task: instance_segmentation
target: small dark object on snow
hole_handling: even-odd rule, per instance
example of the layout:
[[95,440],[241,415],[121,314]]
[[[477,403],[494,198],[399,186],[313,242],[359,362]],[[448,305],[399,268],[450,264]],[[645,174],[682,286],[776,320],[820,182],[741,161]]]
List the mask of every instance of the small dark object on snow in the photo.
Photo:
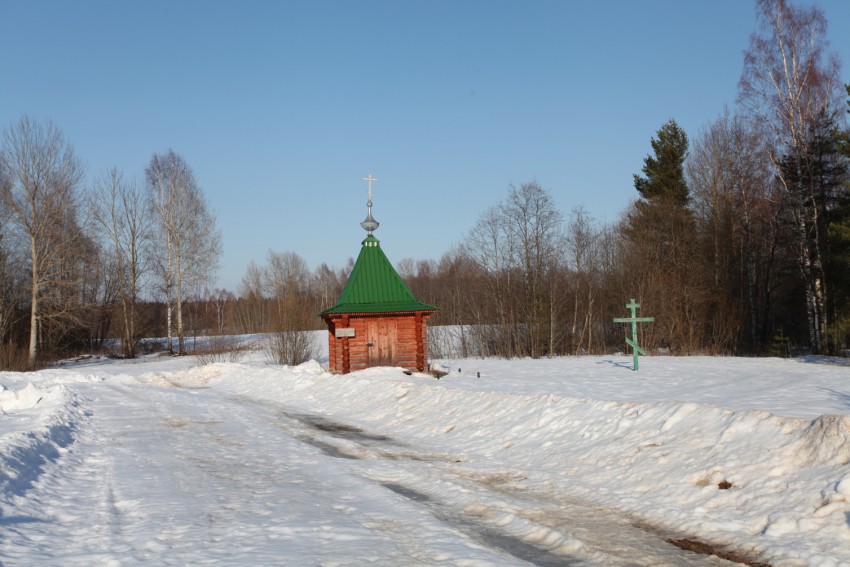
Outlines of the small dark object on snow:
[[726,480],[722,480],[718,485],[718,488],[722,490],[726,490],[732,487],[732,484]]
[[409,376],[412,375],[412,371],[408,370],[403,370],[403,372],[404,374]]
[[447,375],[448,373],[447,369],[444,371],[440,366],[436,365],[429,368],[429,373],[437,379]]
[[458,368],[458,373],[461,373],[461,368]]
[[480,378],[480,372],[477,372],[477,378]]

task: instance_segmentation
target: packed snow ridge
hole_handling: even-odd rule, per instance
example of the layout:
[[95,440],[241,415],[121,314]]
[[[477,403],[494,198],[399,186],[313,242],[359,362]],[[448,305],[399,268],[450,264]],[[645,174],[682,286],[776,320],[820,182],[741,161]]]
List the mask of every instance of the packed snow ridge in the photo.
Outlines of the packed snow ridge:
[[441,360],[450,373],[439,380],[424,374],[405,375],[399,368],[376,368],[343,376],[331,375],[316,361],[296,367],[271,366],[259,359],[196,366],[190,358],[152,358],[131,362],[97,360],[29,374],[0,373],[0,560],[3,564],[106,565],[218,563],[232,565],[358,565],[362,564],[467,565],[721,565],[729,562],[680,550],[666,540],[688,538],[766,565],[850,566],[850,370],[845,361],[820,358],[793,360],[763,359],[648,357],[634,373],[627,357],[586,357],[539,360]]

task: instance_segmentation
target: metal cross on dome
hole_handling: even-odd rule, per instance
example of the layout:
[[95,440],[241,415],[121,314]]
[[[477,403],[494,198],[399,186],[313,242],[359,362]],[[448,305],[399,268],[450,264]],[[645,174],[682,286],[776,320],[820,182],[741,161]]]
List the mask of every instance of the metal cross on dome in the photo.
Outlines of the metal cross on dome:
[[368,182],[368,199],[371,204],[372,192],[372,182],[374,181],[378,181],[378,179],[373,177],[371,173],[366,177],[362,178],[362,180],[364,180]]
[[371,210],[372,204],[372,181],[378,181],[378,179],[373,177],[371,173],[366,177],[362,178],[364,180],[368,182],[367,218],[361,223],[361,227],[370,235],[378,228],[379,224],[372,216]]

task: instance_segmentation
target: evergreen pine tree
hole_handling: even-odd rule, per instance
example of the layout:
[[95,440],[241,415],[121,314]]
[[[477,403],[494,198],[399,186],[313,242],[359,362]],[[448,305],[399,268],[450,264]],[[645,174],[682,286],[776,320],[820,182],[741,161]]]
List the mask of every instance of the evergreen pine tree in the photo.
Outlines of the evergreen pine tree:
[[657,330],[657,346],[668,348],[671,352],[688,353],[698,350],[701,339],[696,322],[700,317],[697,299],[702,295],[695,290],[702,282],[696,262],[696,239],[693,215],[688,207],[689,192],[684,173],[684,164],[688,149],[687,136],[673,119],[663,125],[651,142],[655,154],[645,157],[642,175],[634,175],[634,185],[640,197],[626,214],[622,227],[628,243],[630,294],[637,297],[659,319],[667,323]]
[[688,208],[689,192],[684,173],[684,165],[688,148],[688,139],[684,132],[672,118],[659,129],[657,138],[650,140],[655,154],[644,158],[643,176],[634,175],[634,185],[641,197],[627,216],[625,230],[629,238],[647,260],[665,269],[682,265],[691,253],[690,249],[693,235],[693,218]]
[[688,203],[689,193],[684,174],[684,163],[687,155],[688,145],[688,139],[686,134],[672,118],[659,129],[657,139],[653,138],[651,142],[655,155],[648,155],[644,160],[642,171],[645,177],[634,175],[634,186],[645,200],[652,203],[669,200],[682,207]]

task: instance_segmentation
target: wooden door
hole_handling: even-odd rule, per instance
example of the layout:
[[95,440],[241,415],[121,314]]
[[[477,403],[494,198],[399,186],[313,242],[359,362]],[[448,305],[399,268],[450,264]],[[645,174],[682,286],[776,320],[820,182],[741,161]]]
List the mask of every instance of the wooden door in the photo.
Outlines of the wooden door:
[[367,321],[366,330],[366,334],[368,358],[368,367],[381,366],[398,366],[398,334],[397,321],[393,320],[379,319],[375,319]]

